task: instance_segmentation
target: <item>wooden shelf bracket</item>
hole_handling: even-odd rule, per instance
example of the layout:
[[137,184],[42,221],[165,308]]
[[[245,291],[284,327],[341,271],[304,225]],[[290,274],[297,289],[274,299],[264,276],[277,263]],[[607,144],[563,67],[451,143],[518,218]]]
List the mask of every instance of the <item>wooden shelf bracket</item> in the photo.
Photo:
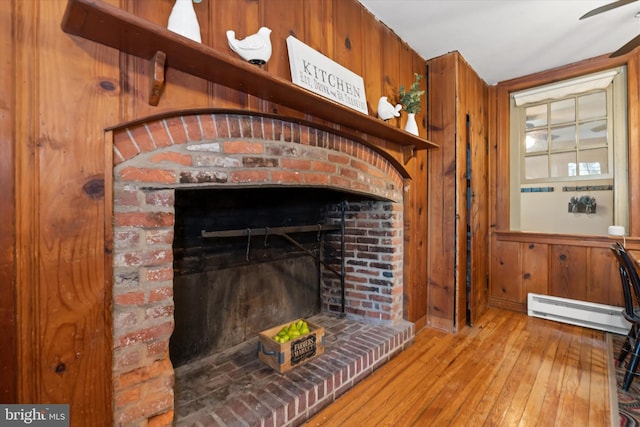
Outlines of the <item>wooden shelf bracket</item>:
[[166,54],[161,51],[157,51],[151,59],[150,64],[149,83],[149,104],[153,106],[157,106],[165,87],[165,74]]

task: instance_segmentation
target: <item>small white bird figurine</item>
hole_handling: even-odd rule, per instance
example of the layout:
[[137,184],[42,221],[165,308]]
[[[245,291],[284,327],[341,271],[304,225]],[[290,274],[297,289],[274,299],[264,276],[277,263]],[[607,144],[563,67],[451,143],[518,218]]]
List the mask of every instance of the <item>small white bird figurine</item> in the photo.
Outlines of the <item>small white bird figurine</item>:
[[235,37],[235,33],[232,29],[226,32],[228,41],[230,48],[240,56],[247,61],[260,66],[264,64],[269,60],[272,53],[272,47],[270,38],[271,30],[266,27],[261,27],[256,34],[248,36],[242,40],[237,40]]
[[378,115],[381,119],[385,121],[394,117],[399,117],[401,109],[402,109],[402,105],[400,104],[395,105],[395,107],[389,102],[386,96],[382,96],[379,100],[378,105]]

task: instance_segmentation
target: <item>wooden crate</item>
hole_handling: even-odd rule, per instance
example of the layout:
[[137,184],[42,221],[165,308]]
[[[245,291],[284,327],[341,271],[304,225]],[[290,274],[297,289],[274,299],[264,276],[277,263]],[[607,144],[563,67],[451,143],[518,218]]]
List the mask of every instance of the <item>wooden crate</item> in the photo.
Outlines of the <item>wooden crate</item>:
[[307,321],[310,332],[293,339],[285,343],[279,343],[272,339],[283,327],[299,320],[299,319],[265,330],[259,334],[259,359],[280,373],[286,372],[294,368],[319,355],[324,353],[324,346],[325,331],[323,327],[317,324]]

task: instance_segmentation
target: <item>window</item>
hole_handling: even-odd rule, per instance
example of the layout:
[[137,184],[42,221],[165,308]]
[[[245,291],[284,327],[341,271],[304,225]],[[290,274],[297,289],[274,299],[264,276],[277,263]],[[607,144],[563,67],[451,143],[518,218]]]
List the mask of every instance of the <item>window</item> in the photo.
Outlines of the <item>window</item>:
[[[511,230],[584,234],[606,234],[609,225],[628,225],[626,106],[626,68],[621,67],[611,70],[513,93],[511,109],[511,185]],[[575,203],[587,200],[590,204],[587,209],[578,210]]]
[[598,90],[590,93],[524,107],[525,121],[523,156],[523,181],[528,182],[558,178],[583,177],[608,177],[610,161],[608,143],[608,121],[607,94],[605,90]]

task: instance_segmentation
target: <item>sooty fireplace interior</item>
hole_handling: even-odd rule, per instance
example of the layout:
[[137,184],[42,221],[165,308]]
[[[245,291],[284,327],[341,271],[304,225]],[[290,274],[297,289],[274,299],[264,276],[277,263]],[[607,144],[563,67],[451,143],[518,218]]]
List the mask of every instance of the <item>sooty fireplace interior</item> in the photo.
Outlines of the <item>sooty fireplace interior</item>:
[[342,271],[341,260],[341,207],[347,198],[357,200],[355,195],[323,189],[278,188],[219,189],[178,189],[175,195],[174,276],[175,329],[170,341],[170,357],[175,367],[197,360],[245,341],[264,329],[300,317],[308,317],[321,311],[321,264],[337,275]]

